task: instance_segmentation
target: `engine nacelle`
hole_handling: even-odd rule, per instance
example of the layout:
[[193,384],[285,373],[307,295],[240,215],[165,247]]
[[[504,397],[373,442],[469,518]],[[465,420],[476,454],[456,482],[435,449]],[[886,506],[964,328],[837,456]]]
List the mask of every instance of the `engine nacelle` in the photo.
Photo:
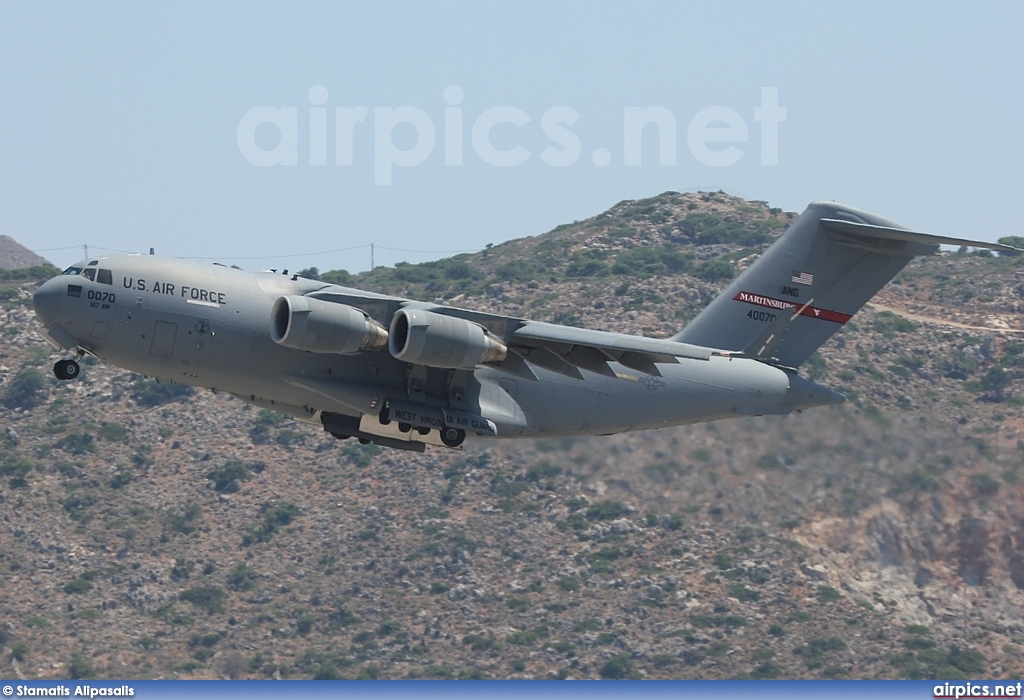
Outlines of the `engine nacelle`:
[[351,306],[329,302],[307,297],[294,295],[280,297],[274,304],[271,317],[271,337],[278,344],[295,349],[318,353],[351,354],[383,347],[388,341],[388,332],[364,312]]
[[395,314],[390,325],[389,350],[394,357],[405,362],[437,368],[470,369],[481,363],[504,361],[507,351],[506,346],[488,334],[481,326],[465,320],[420,309],[405,308]]

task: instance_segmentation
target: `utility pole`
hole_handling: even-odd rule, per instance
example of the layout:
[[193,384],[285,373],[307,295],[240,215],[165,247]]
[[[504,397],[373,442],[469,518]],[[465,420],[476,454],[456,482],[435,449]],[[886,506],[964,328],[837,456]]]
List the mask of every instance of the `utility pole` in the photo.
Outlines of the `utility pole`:
[[374,260],[375,250],[374,243],[370,243],[371,253],[371,273],[375,267]]
[[84,252],[84,256],[87,260],[89,256],[88,251],[88,246],[87,244],[83,244]]

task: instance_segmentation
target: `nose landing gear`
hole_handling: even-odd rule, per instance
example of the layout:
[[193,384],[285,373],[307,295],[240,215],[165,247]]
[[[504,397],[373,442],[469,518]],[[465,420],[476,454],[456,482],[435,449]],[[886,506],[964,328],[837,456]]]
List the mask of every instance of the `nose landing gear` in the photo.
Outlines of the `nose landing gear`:
[[75,360],[61,360],[54,365],[53,370],[56,377],[61,380],[71,380],[77,378],[80,373],[80,364]]

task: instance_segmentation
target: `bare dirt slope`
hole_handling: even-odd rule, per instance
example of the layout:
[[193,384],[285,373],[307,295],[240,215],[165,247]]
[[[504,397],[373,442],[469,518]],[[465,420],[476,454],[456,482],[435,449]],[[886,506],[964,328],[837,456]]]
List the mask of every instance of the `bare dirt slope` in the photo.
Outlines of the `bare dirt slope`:
[[10,236],[0,235],[0,269],[12,270],[29,268],[38,266],[49,265],[47,260],[27,249]]

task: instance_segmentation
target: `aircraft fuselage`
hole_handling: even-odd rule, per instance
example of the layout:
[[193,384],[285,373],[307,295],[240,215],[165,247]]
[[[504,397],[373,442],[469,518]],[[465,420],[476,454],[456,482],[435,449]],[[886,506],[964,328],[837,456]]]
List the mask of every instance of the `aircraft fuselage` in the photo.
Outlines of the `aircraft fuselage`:
[[[372,297],[364,310],[385,326],[406,301],[273,272],[255,273],[201,262],[146,256],[114,256],[84,261],[41,286],[34,299],[46,338],[65,349],[83,351],[110,363],[150,377],[227,392],[252,403],[288,413],[300,419],[327,424],[324,415],[338,416],[347,427],[357,420],[362,431],[402,440],[411,439],[377,417],[385,402],[393,402],[395,419],[425,428],[410,438],[426,443],[431,411],[444,409],[465,415],[469,434],[498,437],[607,434],[719,419],[739,415],[783,414],[803,408],[840,402],[843,397],[797,376],[795,372],[753,360],[716,356],[706,360],[680,359],[678,364],[659,364],[654,374],[610,362],[615,376],[583,370],[583,379],[537,367],[529,378],[486,364],[470,369],[445,369],[412,364],[395,359],[387,347],[345,355],[292,349],[276,343],[271,336],[271,315],[275,302],[283,296],[299,296],[327,288]],[[480,431],[472,429],[479,418],[489,425]]]

